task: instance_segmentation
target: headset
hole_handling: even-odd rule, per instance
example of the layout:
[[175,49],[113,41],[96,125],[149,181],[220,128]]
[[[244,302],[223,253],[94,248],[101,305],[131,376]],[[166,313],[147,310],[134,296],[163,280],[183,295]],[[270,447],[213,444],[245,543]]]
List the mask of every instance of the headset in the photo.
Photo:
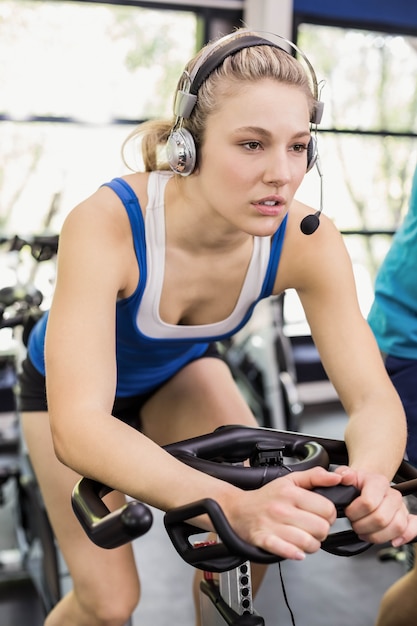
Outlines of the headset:
[[[195,169],[197,152],[194,139],[189,130],[183,127],[183,120],[190,117],[197,101],[199,89],[212,72],[222,64],[226,58],[245,48],[263,45],[271,46],[290,54],[283,47],[268,37],[270,37],[286,44],[296,51],[302,58],[307,66],[310,73],[315,103],[315,107],[310,120],[311,124],[315,127],[320,123],[323,113],[324,103],[320,101],[318,84],[315,72],[307,57],[294,43],[279,35],[272,33],[255,33],[247,29],[241,29],[238,33],[246,33],[238,37],[233,32],[207,46],[190,74],[184,69],[181,82],[175,98],[174,109],[176,120],[168,138],[166,148],[168,163],[172,171],[183,176],[189,176]],[[307,173],[316,165],[320,176],[322,192],[322,174],[319,165],[319,158],[316,137],[312,137],[307,148]],[[317,229],[322,208],[322,195],[321,193],[320,210],[315,214],[304,218],[300,227],[304,234],[311,234]]]

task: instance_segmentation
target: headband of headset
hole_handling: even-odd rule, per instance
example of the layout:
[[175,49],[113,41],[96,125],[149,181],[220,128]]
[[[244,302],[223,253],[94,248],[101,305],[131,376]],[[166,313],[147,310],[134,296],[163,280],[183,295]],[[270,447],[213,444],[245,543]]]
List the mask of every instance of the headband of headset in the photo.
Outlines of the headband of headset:
[[[244,35],[222,45],[217,42],[208,48],[208,49],[194,69],[191,75],[185,72],[185,77],[187,85],[184,89],[179,89],[176,95],[174,110],[175,115],[180,119],[189,118],[196,104],[198,91],[201,86],[213,71],[223,63],[226,58],[243,49],[250,47],[265,45],[282,50],[287,54],[289,53],[280,46],[269,40],[255,35]],[[306,57],[296,45],[282,37],[275,35],[296,50],[302,57],[307,65],[311,75],[316,105],[310,121],[314,124],[319,124],[321,120],[323,111],[324,105],[319,99],[318,94],[318,86],[316,76],[314,70]],[[220,41],[229,39],[232,35],[228,35]]]

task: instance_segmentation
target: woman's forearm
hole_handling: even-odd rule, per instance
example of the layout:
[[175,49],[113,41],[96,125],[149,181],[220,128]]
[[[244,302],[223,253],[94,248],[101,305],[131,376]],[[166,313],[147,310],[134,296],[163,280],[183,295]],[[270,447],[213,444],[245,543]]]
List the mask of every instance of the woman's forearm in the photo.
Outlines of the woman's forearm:
[[357,411],[351,415],[345,432],[345,439],[349,453],[349,464],[353,469],[381,473],[391,480],[404,457],[407,432],[405,415],[401,403],[395,394],[388,393],[381,396],[378,401],[367,405],[366,409]]

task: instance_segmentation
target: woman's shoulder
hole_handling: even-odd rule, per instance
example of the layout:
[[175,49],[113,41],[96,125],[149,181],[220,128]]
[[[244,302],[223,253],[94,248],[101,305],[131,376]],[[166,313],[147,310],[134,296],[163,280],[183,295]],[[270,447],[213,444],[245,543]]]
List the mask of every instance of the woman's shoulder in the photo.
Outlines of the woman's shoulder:
[[276,284],[276,289],[281,290],[289,288],[298,288],[310,282],[319,274],[325,275],[329,266],[336,266],[340,263],[346,263],[346,250],[340,232],[330,218],[324,214],[319,215],[319,225],[315,231],[310,234],[305,234],[301,229],[301,222],[306,216],[317,214],[317,209],[297,201],[292,203],[289,213],[285,239],[280,264],[280,271]]
[[146,207],[148,195],[148,190],[149,178],[152,173],[146,172],[138,172],[136,173],[127,174],[121,177],[129,186],[138,198],[140,204],[143,208]]
[[[289,210],[288,219],[288,229],[298,241],[299,238],[307,244],[307,240],[314,241],[321,239],[324,234],[329,234],[333,233],[338,240],[341,236],[340,233],[333,221],[325,213],[320,211],[318,208],[314,208],[297,200],[294,200]],[[301,228],[301,223],[304,218],[311,216],[312,215],[317,216],[319,223],[318,228],[310,234],[305,234]]]
[[[111,185],[112,181],[104,183],[88,196],[79,202],[67,215],[64,224],[76,222],[87,222],[91,219],[110,223],[118,219],[126,213],[123,207],[123,202],[115,186]],[[147,200],[147,186],[149,174],[145,173],[138,173],[123,176],[113,179],[113,181],[121,180],[126,182],[132,191],[137,197],[140,205],[145,208]]]

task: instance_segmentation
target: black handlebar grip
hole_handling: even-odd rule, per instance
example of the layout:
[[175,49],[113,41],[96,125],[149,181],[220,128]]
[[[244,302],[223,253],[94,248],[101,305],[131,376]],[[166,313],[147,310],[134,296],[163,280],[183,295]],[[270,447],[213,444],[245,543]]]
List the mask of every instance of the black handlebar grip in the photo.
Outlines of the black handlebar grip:
[[[229,570],[248,560],[259,563],[269,564],[283,560],[283,557],[269,553],[242,540],[233,530],[220,507],[214,500],[205,499],[195,503],[171,510],[166,513],[164,520],[167,532],[176,550],[186,562],[197,568],[209,571],[220,572]],[[322,549],[335,555],[342,556],[351,556],[361,553],[370,547],[369,543],[360,540],[354,532],[350,530],[331,534],[322,544]],[[186,520],[207,513],[222,542],[217,544],[193,546],[188,539],[202,530],[186,522]],[[344,510],[360,493],[355,487],[339,485],[334,487],[316,488],[315,492],[326,497],[334,503],[338,513],[338,517],[342,517]]]
[[[230,570],[238,566],[247,560],[259,563],[269,564],[284,560],[280,556],[272,554],[254,546],[241,539],[234,531],[226,518],[219,504],[213,500],[208,498],[168,511],[163,518],[167,532],[175,548],[181,557],[189,564],[199,569],[215,572],[222,572]],[[191,536],[205,531],[185,521],[203,514],[207,514],[211,521],[222,542],[208,545],[193,546],[189,540]]]
[[[332,533],[321,543],[321,549],[334,555],[341,556],[351,556],[359,554],[365,551],[372,545],[368,542],[361,540],[353,530],[347,530],[344,531]],[[360,491],[354,486],[336,485],[337,486],[316,488],[312,490],[329,499],[335,505],[337,513],[337,517],[344,517],[345,508],[355,499],[360,495]]]
[[128,502],[118,510],[111,512],[101,499],[112,490],[97,482],[87,478],[82,478],[75,486],[72,495],[72,506],[75,514],[90,540],[100,547],[109,549],[121,546],[145,534],[151,527],[153,520],[152,513],[146,505],[134,500]]
[[360,491],[355,486],[335,485],[336,486],[314,488],[313,491],[327,498],[335,505],[338,517],[344,517],[345,508],[355,499],[360,495]]
[[355,556],[369,549],[372,545],[371,543],[361,540],[352,529],[338,532],[332,533],[322,542],[321,549],[331,554],[338,556]]

